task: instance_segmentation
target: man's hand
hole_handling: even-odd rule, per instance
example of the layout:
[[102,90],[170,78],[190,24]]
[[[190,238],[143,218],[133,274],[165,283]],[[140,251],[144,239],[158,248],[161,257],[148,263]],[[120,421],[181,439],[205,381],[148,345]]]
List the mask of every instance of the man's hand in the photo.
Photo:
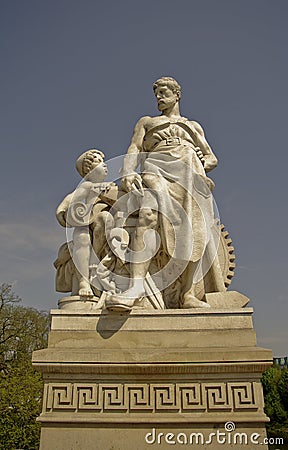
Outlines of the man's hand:
[[204,168],[205,172],[209,172],[216,167],[218,162],[216,157],[209,155],[204,155]]
[[204,158],[204,156],[200,148],[201,147],[196,147],[195,150],[198,157],[204,166],[205,159]]
[[137,190],[141,192],[142,194],[143,189],[141,176],[137,173],[133,172],[128,175],[124,176],[123,177],[121,181],[121,187],[124,191],[129,192]]

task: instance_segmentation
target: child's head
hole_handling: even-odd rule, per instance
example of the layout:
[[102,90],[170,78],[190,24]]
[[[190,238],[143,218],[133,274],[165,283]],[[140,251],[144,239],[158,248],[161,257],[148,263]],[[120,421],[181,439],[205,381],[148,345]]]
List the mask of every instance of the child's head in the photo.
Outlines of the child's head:
[[[79,173],[83,178],[99,166],[99,171],[98,177],[104,179],[107,174],[107,168],[104,162],[105,155],[99,150],[95,149],[91,149],[81,154],[76,163],[76,168]],[[103,181],[102,179],[98,181]],[[98,172],[96,169],[95,172]]]

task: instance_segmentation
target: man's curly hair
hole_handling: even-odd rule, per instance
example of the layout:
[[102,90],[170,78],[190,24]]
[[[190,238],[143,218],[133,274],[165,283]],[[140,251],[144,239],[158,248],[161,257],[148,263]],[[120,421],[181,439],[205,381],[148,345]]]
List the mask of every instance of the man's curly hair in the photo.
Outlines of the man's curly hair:
[[154,82],[153,87],[154,93],[158,86],[163,85],[167,86],[170,89],[175,93],[178,93],[179,97],[180,100],[181,96],[181,87],[177,81],[174,78],[170,77],[161,77]]

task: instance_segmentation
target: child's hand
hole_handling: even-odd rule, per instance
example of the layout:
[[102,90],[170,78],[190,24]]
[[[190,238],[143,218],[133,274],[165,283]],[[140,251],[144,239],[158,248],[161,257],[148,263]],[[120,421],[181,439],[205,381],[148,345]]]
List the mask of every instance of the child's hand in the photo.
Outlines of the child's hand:
[[66,211],[62,211],[64,210],[60,211],[56,214],[56,217],[59,223],[64,227],[66,227]]

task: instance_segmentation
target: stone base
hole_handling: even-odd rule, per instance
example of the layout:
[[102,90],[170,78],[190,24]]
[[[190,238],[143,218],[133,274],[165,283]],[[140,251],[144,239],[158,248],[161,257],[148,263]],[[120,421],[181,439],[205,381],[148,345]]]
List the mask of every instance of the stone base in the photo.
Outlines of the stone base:
[[78,312],[80,311],[85,312],[97,309],[100,309],[103,304],[101,305],[98,297],[87,298],[79,296],[66,296],[68,297],[63,297],[58,301],[58,305],[59,309],[64,309],[72,311],[76,311]]
[[164,450],[171,450],[171,444],[174,449],[191,448],[195,448],[210,450],[233,449],[238,450],[243,448],[251,450],[256,448],[267,449],[265,442],[266,435],[262,424],[255,424],[251,427],[251,423],[237,424],[237,429],[233,432],[226,432],[223,424],[215,424],[213,428],[208,428],[204,424],[190,425],[184,424],[180,426],[175,426],[175,424],[160,424],[157,422],[148,427],[144,425],[132,423],[128,426],[116,424],[105,424],[105,426],[96,424],[83,424],[77,427],[68,425],[54,426],[42,428],[40,450],[61,450],[65,449],[74,450],[82,449],[109,450],[126,450],[130,449],[137,450],[159,449]]
[[260,444],[262,449],[269,448],[265,443],[265,424],[268,420],[264,413],[261,375],[272,363],[271,351],[257,347],[252,320],[252,308],[228,309],[201,308],[190,310],[136,310],[122,314],[98,310],[88,311],[53,310],[48,349],[38,351],[33,353],[33,364],[43,373],[45,381],[43,411],[39,419],[42,425],[40,450],[128,450],[143,450],[152,447],[163,449],[180,448],[197,444],[203,448],[240,448],[243,444],[246,449],[251,449]]

